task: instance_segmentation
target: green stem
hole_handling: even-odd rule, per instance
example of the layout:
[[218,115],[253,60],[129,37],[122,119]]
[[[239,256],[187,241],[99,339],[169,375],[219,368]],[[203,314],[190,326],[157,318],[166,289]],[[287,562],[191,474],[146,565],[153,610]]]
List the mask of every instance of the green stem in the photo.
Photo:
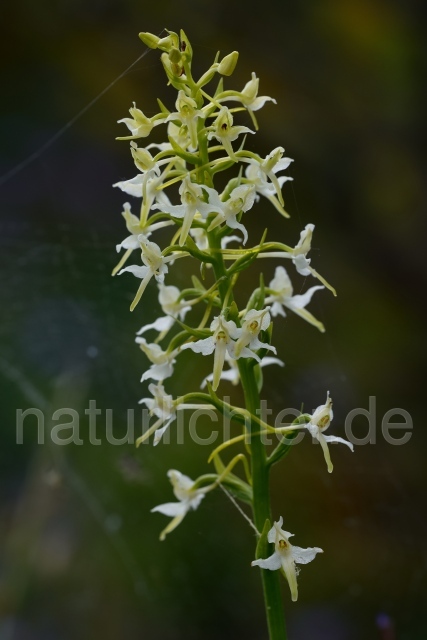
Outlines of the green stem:
[[[251,456],[253,500],[252,508],[256,527],[261,533],[267,519],[271,520],[269,493],[269,468],[265,446],[260,435],[253,435],[259,430],[256,424],[246,426],[252,432],[251,441]],[[261,574],[265,607],[270,640],[286,640],[287,636],[285,624],[283,607],[280,589],[279,572],[261,569]],[[254,415],[259,415],[260,403],[259,393],[254,373],[254,369],[250,361],[239,359],[238,364],[247,410]],[[210,247],[215,250],[216,259],[213,265],[217,281],[222,278],[218,288],[223,303],[228,294],[228,304],[233,303],[233,295],[229,293],[229,280],[222,255],[218,251],[221,247],[220,237],[214,231],[208,234]]]

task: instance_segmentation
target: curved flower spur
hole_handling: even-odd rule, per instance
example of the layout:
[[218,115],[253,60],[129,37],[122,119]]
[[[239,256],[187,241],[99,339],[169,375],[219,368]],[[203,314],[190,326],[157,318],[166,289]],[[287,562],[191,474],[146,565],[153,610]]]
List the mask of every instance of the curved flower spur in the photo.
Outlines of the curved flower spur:
[[[160,111],[149,118],[134,102],[129,116],[118,121],[131,133],[118,139],[130,141],[130,152],[138,175],[114,185],[136,200],[140,216],[133,214],[127,201],[122,209],[128,235],[116,248],[124,253],[112,275],[130,273],[141,281],[130,310],[137,309],[146,289],[157,282],[161,312],[155,319],[139,328],[136,339],[145,360],[141,381],[154,380],[147,389],[151,395],[140,400],[149,410],[153,423],[137,440],[137,445],[152,439],[157,445],[167,429],[172,429],[179,410],[209,409],[231,419],[238,433],[209,453],[213,469],[194,480],[174,469],[167,472],[178,502],[165,503],[151,509],[172,518],[161,534],[161,541],[180,524],[188,513],[198,508],[208,493],[221,485],[258,534],[257,559],[252,563],[261,568],[267,623],[271,640],[283,640],[286,636],[277,569],[281,570],[288,582],[293,600],[297,598],[296,565],[310,562],[321,548],[302,549],[289,543],[290,534],[282,529],[281,517],[271,528],[269,477],[271,466],[283,460],[291,447],[280,439],[273,452],[267,451],[263,434],[292,437],[303,428],[321,443],[329,471],[333,470],[327,443],[347,441],[323,433],[333,417],[330,398],[311,415],[302,413],[291,424],[276,428],[259,418],[263,366],[282,363],[272,342],[272,323],[281,322],[288,309],[323,332],[325,326],[306,309],[314,293],[326,287],[335,294],[333,287],[313,268],[309,255],[315,225],[307,223],[296,245],[270,241],[266,230],[261,240],[250,246],[248,228],[252,211],[264,201],[283,217],[289,217],[281,190],[292,177],[283,173],[288,170],[293,160],[284,156],[284,148],[278,145],[265,158],[246,148],[246,136],[259,130],[255,112],[277,102],[268,96],[258,96],[259,80],[254,71],[242,91],[224,87],[224,78],[232,75],[239,56],[236,50],[221,58],[219,52],[207,70],[197,79],[192,72],[193,49],[185,33],[168,31],[165,38],[142,32],[139,37],[148,47],[159,50],[168,82],[177,93],[171,108],[158,101]],[[182,370],[183,353],[189,351],[206,356],[211,361],[211,373],[201,375],[194,390],[183,388],[177,398],[166,393],[163,383]],[[258,259],[280,261],[274,272],[268,266],[269,286],[265,285],[263,276],[245,304],[238,286],[243,273]],[[311,275],[322,283],[296,295],[282,260],[303,277]],[[225,402],[217,393],[222,384],[241,385],[245,401],[242,407]],[[181,290],[172,282],[181,258],[188,258],[194,266],[192,280]],[[164,141],[144,146],[142,142],[155,129],[164,131]],[[233,172],[232,177],[218,190],[218,173]],[[226,461],[221,458],[237,445],[242,449]],[[251,507],[252,519],[238,506],[238,501]],[[131,255],[139,255],[141,262],[124,266]],[[267,545],[274,545],[274,552],[269,554]],[[185,385],[185,375],[176,380]]]

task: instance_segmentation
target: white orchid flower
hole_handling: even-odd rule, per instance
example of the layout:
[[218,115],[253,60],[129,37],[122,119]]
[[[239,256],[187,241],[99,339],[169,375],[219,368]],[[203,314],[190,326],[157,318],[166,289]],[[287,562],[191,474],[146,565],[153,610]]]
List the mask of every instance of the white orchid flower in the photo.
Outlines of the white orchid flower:
[[158,175],[155,168],[139,174],[134,178],[116,183],[112,186],[120,188],[124,192],[135,197],[142,198],[140,218],[142,227],[145,226],[149,213],[155,202],[166,206],[170,204],[169,198],[166,195],[160,188],[165,178],[164,174]]
[[[183,149],[186,150],[191,147],[191,141],[188,129],[186,125],[177,126],[174,122],[168,122],[168,137],[171,139]],[[172,150],[174,149],[170,143],[164,143],[166,148],[166,144],[170,147],[168,148]]]
[[192,149],[197,149],[198,144],[197,135],[197,128],[198,118],[205,118],[203,111],[197,109],[197,103],[190,97],[186,95],[184,91],[180,90],[175,104],[177,111],[170,114],[166,117],[166,122],[175,121],[179,121],[187,128],[191,143]]
[[210,141],[213,137],[223,146],[231,159],[235,159],[233,148],[231,142],[237,139],[240,134],[245,133],[256,133],[245,126],[233,126],[233,117],[230,111],[227,107],[222,107],[208,134],[208,138]]
[[[160,162],[156,163],[150,152],[147,148],[139,148],[133,140],[130,144],[131,150],[131,154],[133,158],[135,164],[138,169],[143,173],[153,169],[157,176],[160,172]],[[167,163],[170,160],[167,158],[163,159],[163,163]]]
[[136,333],[139,336],[151,329],[158,331],[163,337],[174,324],[176,317],[183,321],[187,313],[191,308],[184,299],[180,299],[181,292],[177,287],[169,285],[158,284],[159,294],[158,299],[165,316],[159,318],[154,322],[144,326]]
[[276,99],[266,96],[258,96],[259,84],[259,78],[257,78],[256,73],[252,72],[250,81],[248,81],[241,92],[229,90],[222,93],[216,97],[217,102],[228,101],[236,101],[241,103],[249,112],[256,128],[259,129],[255,118],[253,112],[262,108],[267,101],[270,101],[277,105]]
[[260,357],[251,349],[268,348],[276,352],[275,348],[258,340],[258,334],[262,327],[267,328],[270,323],[270,318],[267,310],[263,312],[257,312],[252,316],[248,311],[249,320],[248,324],[243,323],[242,328],[238,328],[233,320],[226,321],[223,315],[215,317],[210,326],[213,335],[207,338],[184,344],[180,349],[190,349],[195,352],[207,355],[214,353],[214,363],[212,381],[213,390],[216,391],[222,376],[226,355],[235,360],[241,358],[253,358],[261,363]]
[[252,562],[251,566],[258,566],[263,569],[274,570],[282,569],[285,575],[289,585],[291,593],[292,601],[297,601],[298,597],[298,589],[297,580],[298,570],[295,564],[306,564],[312,561],[318,553],[323,553],[323,550],[317,547],[304,549],[293,545],[289,542],[289,538],[294,535],[282,529],[283,519],[281,516],[278,521],[274,522],[273,526],[268,533],[268,542],[275,544],[275,551],[271,556],[265,559],[259,559]]
[[233,338],[237,339],[234,350],[234,357],[238,358],[246,347],[253,351],[263,348],[270,350],[276,353],[276,350],[274,346],[259,341],[258,336],[261,330],[264,331],[269,327],[271,320],[268,308],[260,311],[253,309],[249,310],[244,316],[242,320],[242,327],[236,329],[233,333]]
[[173,518],[166,528],[160,533],[160,540],[163,541],[168,533],[172,532],[182,521],[187,513],[191,510],[197,509],[206,493],[206,488],[193,489],[194,481],[187,476],[176,470],[168,470],[168,476],[172,484],[174,493],[179,502],[166,503],[154,507],[150,512],[158,512]]
[[158,419],[150,429],[142,436],[136,440],[136,447],[154,432],[154,446],[157,445],[163,435],[170,425],[176,418],[176,414],[177,408],[172,396],[166,393],[162,383],[160,382],[157,384],[151,383],[148,388],[153,397],[151,398],[144,398],[139,401],[139,404],[145,404],[149,410],[151,415],[155,415]]
[[315,226],[308,223],[300,235],[300,239],[292,252],[292,260],[297,270],[301,275],[306,276],[311,275],[312,269],[310,266],[311,259],[307,259],[307,255],[311,249],[311,245],[312,237]]
[[153,396],[139,400],[139,404],[144,404],[149,410],[151,415],[158,417],[155,423],[141,436],[136,441],[137,447],[149,438],[154,433],[153,445],[156,446],[160,441],[163,435],[171,424],[176,420],[178,410],[193,409],[204,409],[215,410],[214,406],[210,404],[186,403],[178,400],[174,400],[172,396],[166,393],[162,382],[156,384],[152,383],[147,387],[149,391]]
[[323,283],[335,296],[336,294],[335,289],[321,276],[317,272],[314,268],[310,266],[311,260],[307,258],[307,255],[311,249],[311,245],[312,237],[315,226],[312,224],[307,224],[305,228],[300,235],[300,239],[292,252],[288,255],[292,260],[298,272],[299,273],[304,276],[312,275]]
[[[220,379],[229,381],[235,386],[239,385],[240,379],[240,374],[237,362],[234,358],[231,358],[227,352],[225,356],[225,361],[229,366],[229,370],[223,370],[221,373]],[[260,365],[261,368],[274,364],[276,364],[280,366],[284,366],[284,362],[277,358],[271,357],[264,357],[261,362]],[[204,378],[201,384],[201,389],[204,389],[206,386],[208,381],[212,383],[213,379],[213,374],[209,374],[208,376]]]
[[283,216],[290,217],[283,208],[284,204],[281,188],[285,182],[294,180],[289,176],[283,176],[277,177],[276,174],[280,171],[286,170],[293,161],[291,158],[282,158],[284,151],[283,147],[276,147],[261,163],[251,158],[241,159],[249,164],[245,171],[247,180],[255,186],[257,192],[268,199]]
[[307,255],[311,249],[311,242],[314,228],[314,224],[307,224],[306,226],[300,235],[300,239],[293,249],[287,247],[285,251],[269,252],[260,252],[257,257],[260,258],[276,258],[291,259],[295,266],[298,273],[304,276],[311,275],[316,278],[336,296],[336,291],[310,264],[312,260],[307,258]]
[[132,135],[118,138],[120,140],[133,140],[138,138],[147,137],[152,131],[153,127],[163,122],[163,119],[159,119],[155,121],[145,116],[141,109],[136,108],[135,101],[129,111],[131,118],[124,118],[118,121],[118,123],[124,123],[130,131]]
[[165,351],[156,343],[148,343],[143,337],[137,336],[136,341],[140,346],[140,347],[153,365],[145,371],[141,378],[141,382],[142,382],[148,379],[153,379],[159,381],[163,381],[172,375],[174,370],[175,358],[177,351],[175,350],[171,352]]
[[142,280],[135,297],[130,307],[131,311],[135,308],[142,296],[150,280],[154,277],[158,283],[163,283],[165,275],[168,271],[167,264],[178,257],[172,254],[168,256],[164,257],[161,252],[160,247],[155,243],[148,240],[142,233],[138,238],[141,246],[141,259],[145,266],[131,265],[120,270],[119,275],[125,272],[129,272]]
[[325,331],[324,325],[319,321],[309,312],[305,308],[316,291],[324,289],[324,286],[315,286],[309,289],[305,294],[293,296],[293,287],[287,272],[283,266],[277,266],[275,272],[275,274],[269,285],[269,289],[272,294],[265,299],[266,304],[272,304],[271,309],[271,313],[273,317],[280,315],[285,317],[286,313],[284,307],[288,308],[314,326],[318,328],[321,332]]
[[306,426],[312,437],[318,440],[322,448],[329,473],[333,472],[333,465],[331,459],[327,442],[336,443],[340,443],[344,444],[350,448],[353,453],[354,448],[352,443],[342,438],[334,436],[326,436],[322,434],[329,426],[333,418],[332,401],[328,390],[326,403],[317,407],[310,419],[310,421]]
[[[222,204],[215,189],[203,186],[203,188],[199,185],[191,181],[190,177],[187,175],[183,180],[180,186],[179,191],[181,198],[182,205],[173,205],[165,203],[154,205],[153,209],[159,209],[177,218],[182,218],[183,220],[179,241],[180,246],[184,244],[191,227],[193,220],[198,212],[204,219],[213,211],[217,211]],[[209,203],[205,202],[205,191],[209,196]]]
[[131,234],[125,238],[121,243],[116,245],[117,252],[120,252],[121,249],[129,249],[134,250],[139,248],[140,246],[138,239],[138,237],[142,232],[139,218],[131,213],[131,206],[129,202],[125,202],[123,208],[122,215],[125,221],[127,230]]
[[131,204],[127,202],[122,206],[124,207],[122,214],[125,220],[127,230],[130,234],[121,243],[116,245],[117,252],[120,252],[121,248],[127,250],[119,262],[113,270],[112,275],[115,275],[121,269],[128,259],[133,251],[140,248],[140,242],[138,239],[141,234],[145,235],[145,237],[149,237],[154,231],[174,224],[170,221],[163,221],[152,224],[148,224],[143,227],[141,226],[140,219],[131,212]]
[[[247,231],[243,224],[237,222],[237,217],[240,213],[248,211],[254,204],[256,193],[254,185],[245,184],[237,186],[231,193],[229,199],[223,202],[217,197],[215,204],[216,209],[220,209],[217,215],[211,223],[208,229],[209,232],[224,222],[231,228],[240,230],[243,235],[243,244],[246,244],[248,237]],[[211,204],[211,196],[209,200]]]
[[213,377],[213,389],[216,390],[219,384],[227,351],[231,357],[234,357],[234,342],[231,337],[231,333],[235,332],[236,328],[234,321],[226,321],[224,317],[221,315],[214,318],[210,326],[213,335],[207,338],[184,344],[180,349],[190,349],[196,353],[201,353],[204,355],[209,355],[215,352],[214,358]]

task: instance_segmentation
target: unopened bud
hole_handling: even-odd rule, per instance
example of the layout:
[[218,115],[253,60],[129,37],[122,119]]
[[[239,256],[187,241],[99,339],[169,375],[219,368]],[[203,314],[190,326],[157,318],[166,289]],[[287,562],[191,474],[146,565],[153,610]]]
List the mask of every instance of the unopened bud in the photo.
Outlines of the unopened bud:
[[139,32],[139,37],[142,41],[145,44],[150,48],[155,49],[157,48],[160,41],[160,38],[157,36],[148,32],[141,32],[140,34]]
[[183,55],[187,60],[191,62],[193,54],[192,48],[190,43],[184,31],[182,29],[180,32],[180,49]]
[[182,58],[181,52],[176,48],[172,47],[168,53],[169,57],[170,60],[172,64],[178,64],[181,62]]
[[275,167],[282,157],[284,152],[284,148],[279,146],[275,149],[268,155],[263,163],[263,167],[264,171],[268,173],[270,171]]
[[135,163],[138,168],[142,171],[147,171],[153,168],[155,164],[151,155],[147,150],[142,148],[138,148],[135,142],[131,142],[131,153]]
[[230,76],[233,72],[236,66],[239,54],[237,51],[233,51],[233,52],[224,57],[222,61],[219,64],[217,70],[219,74],[226,76]]

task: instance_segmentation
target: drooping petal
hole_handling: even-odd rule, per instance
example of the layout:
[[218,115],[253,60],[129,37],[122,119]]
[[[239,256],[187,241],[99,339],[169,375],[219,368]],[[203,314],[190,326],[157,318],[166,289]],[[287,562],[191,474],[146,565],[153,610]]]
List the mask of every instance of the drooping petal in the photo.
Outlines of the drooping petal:
[[298,591],[297,576],[295,564],[291,551],[280,555],[281,563],[282,568],[288,582],[291,593],[291,597],[293,602],[297,601],[298,597]]
[[227,347],[227,342],[223,339],[218,339],[215,346],[214,364],[213,371],[213,380],[212,387],[215,392],[217,389],[221,378],[221,374],[223,369]]
[[340,443],[344,444],[349,447],[353,453],[354,451],[354,447],[352,443],[340,437],[332,436],[327,435],[329,436],[323,436],[324,438],[327,442],[336,443]]
[[[322,333],[325,332],[325,328],[322,322],[318,320],[307,310],[303,308],[298,307],[294,307],[293,303],[293,299],[283,303],[287,306],[287,307],[293,311],[297,315],[298,315],[312,325],[319,329]],[[323,288],[322,286],[318,288]]]
[[[317,433],[314,437],[318,440],[322,448],[327,466],[328,472],[332,473],[333,469],[333,465],[332,463],[328,446],[325,436],[321,433],[320,429],[316,428],[317,429]],[[313,432],[310,428],[310,431],[313,436]]]
[[167,534],[171,532],[181,523],[185,516],[187,512],[187,509],[186,511],[182,513],[177,515],[165,528],[161,533],[160,536],[160,540],[163,541],[165,540]]

